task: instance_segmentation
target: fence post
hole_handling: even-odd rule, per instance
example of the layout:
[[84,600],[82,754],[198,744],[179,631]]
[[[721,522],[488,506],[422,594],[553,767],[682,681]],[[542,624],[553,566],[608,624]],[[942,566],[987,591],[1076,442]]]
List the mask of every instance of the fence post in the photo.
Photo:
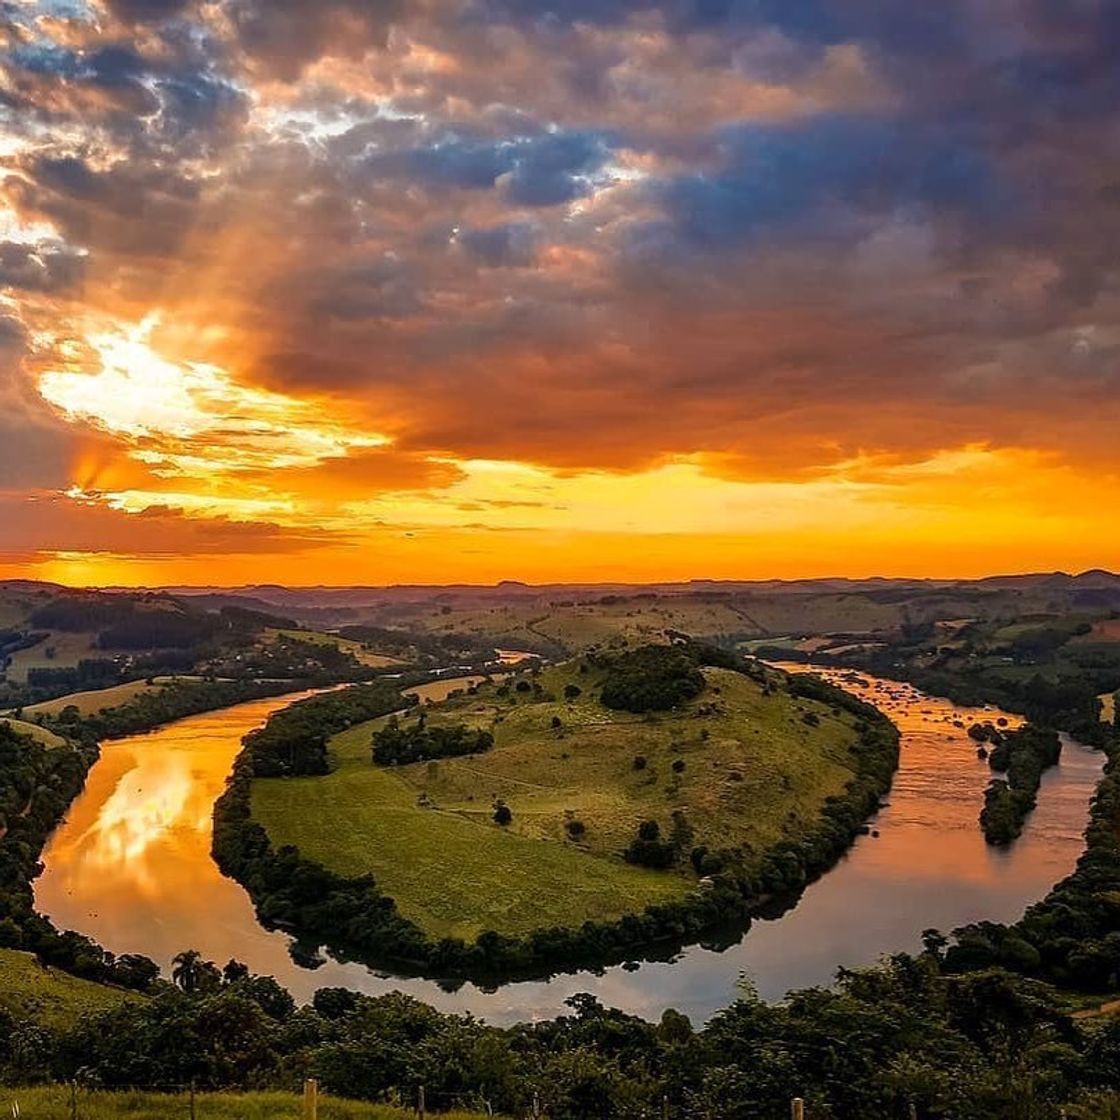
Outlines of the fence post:
[[534,1091],[532,1103],[532,1115],[535,1120],[539,1120],[540,1113],[539,1094]]
[[318,1120],[318,1081],[314,1079],[306,1079],[304,1083],[304,1120]]
[[792,1120],[804,1120],[804,1102],[802,1098],[793,1098],[791,1102],[791,1116]]
[[196,1120],[196,1089],[194,1080],[192,1080],[189,1089],[189,1108],[190,1120]]
[[425,1086],[421,1083],[418,1088],[418,1107],[417,1111],[419,1120],[425,1120],[426,1114],[426,1101]]
[[77,1120],[77,1084],[76,1080],[72,1080],[70,1084],[70,1110],[71,1120]]
[[662,1120],[669,1120],[670,1110],[669,1099],[667,1095],[663,1095],[662,1100]]

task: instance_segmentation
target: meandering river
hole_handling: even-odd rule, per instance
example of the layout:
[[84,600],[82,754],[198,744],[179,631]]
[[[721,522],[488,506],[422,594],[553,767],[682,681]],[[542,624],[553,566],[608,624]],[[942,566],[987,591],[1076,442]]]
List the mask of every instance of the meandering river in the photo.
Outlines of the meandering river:
[[[371,993],[402,989],[446,1010],[470,1011],[496,1023],[553,1016],[575,992],[592,992],[606,1003],[652,1018],[672,1006],[702,1021],[734,998],[739,977],[746,974],[766,998],[779,998],[789,989],[830,982],[838,966],[860,966],[890,952],[916,949],[927,926],[946,930],[977,919],[1012,920],[1073,868],[1081,849],[1089,798],[1101,774],[1103,756],[1067,739],[1060,764],[1044,776],[1037,807],[1019,840],[1008,850],[992,849],[984,841],[976,821],[989,773],[964,729],[976,720],[1018,719],[994,710],[964,709],[901,684],[860,674],[822,673],[885,710],[902,731],[901,761],[888,802],[871,824],[878,835],[861,836],[836,868],[808,888],[796,908],[774,921],[756,921],[742,941],[721,953],[693,946],[675,960],[512,984],[487,992],[468,983],[450,992],[431,981],[385,977],[358,965],[329,961],[314,972],[297,966],[288,956],[288,936],[263,930],[242,887],[220,875],[210,856],[211,814],[244,734],[302,694],[256,701],[178,721],[150,733],[106,743],[87,784],[44,852],[45,871],[35,884],[37,906],[60,926],[85,932],[116,953],[145,953],[166,968],[175,952],[192,947],[219,964],[236,957],[256,972],[274,975],[302,1001],[322,986],[345,986]],[[435,699],[465,682],[445,679],[416,690]]]

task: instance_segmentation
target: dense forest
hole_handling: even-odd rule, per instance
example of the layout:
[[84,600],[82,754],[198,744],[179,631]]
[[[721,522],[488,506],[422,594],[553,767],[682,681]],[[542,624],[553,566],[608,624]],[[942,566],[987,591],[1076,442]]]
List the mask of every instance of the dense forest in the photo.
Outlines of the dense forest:
[[700,669],[700,659],[689,646],[675,644],[666,646],[649,645],[625,653],[609,655],[588,655],[588,663],[605,670],[601,688],[600,700],[605,707],[639,713],[668,710],[700,694],[706,684]]

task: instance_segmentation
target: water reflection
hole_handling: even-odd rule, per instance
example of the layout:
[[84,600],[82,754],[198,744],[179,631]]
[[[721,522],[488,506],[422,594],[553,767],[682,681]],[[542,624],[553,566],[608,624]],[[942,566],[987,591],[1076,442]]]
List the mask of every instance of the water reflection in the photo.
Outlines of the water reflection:
[[[735,997],[737,977],[746,971],[767,998],[779,998],[792,987],[829,983],[838,965],[859,966],[887,952],[917,948],[922,928],[949,928],[977,919],[1012,920],[1073,867],[1081,848],[1089,797],[1100,775],[1102,756],[1067,740],[1060,765],[1045,774],[1038,804],[1020,840],[1007,851],[986,846],[976,821],[989,773],[964,729],[976,719],[1016,718],[991,710],[963,709],[901,685],[860,674],[840,682],[885,709],[903,731],[900,767],[888,803],[873,823],[880,836],[862,836],[835,869],[807,890],[798,907],[777,920],[756,922],[744,940],[721,953],[694,946],[676,960],[515,984],[488,993],[468,984],[451,993],[432,982],[379,976],[360,966],[331,961],[313,972],[297,967],[287,954],[288,937],[261,929],[242,888],[221,876],[209,855],[212,808],[245,733],[295,697],[267,699],[183,720],[152,733],[106,744],[83,792],[44,853],[46,871],[36,884],[37,906],[64,928],[80,929],[116,952],[143,952],[165,965],[182,948],[192,947],[220,963],[234,956],[259,972],[275,975],[302,1000],[324,985],[343,985],[369,992],[403,989],[447,1010],[470,1010],[496,1023],[555,1015],[569,995],[590,990],[607,1003],[653,1018],[672,1005],[702,1020]],[[465,683],[446,679],[420,690],[433,700]]]

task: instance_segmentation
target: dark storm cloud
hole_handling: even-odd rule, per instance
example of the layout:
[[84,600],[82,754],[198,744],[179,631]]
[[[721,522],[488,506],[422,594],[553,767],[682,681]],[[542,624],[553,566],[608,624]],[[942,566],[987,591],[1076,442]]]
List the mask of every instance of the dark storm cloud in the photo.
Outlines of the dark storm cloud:
[[536,253],[536,232],[534,227],[526,223],[509,223],[490,227],[468,230],[460,234],[458,240],[467,252],[482,264],[490,268],[513,267],[526,267],[533,263]]
[[144,23],[159,22],[178,16],[194,5],[194,0],[105,0],[107,8],[116,16],[126,22]]
[[479,190],[494,188],[501,177],[506,176],[505,195],[512,204],[535,207],[556,205],[584,195],[592,188],[589,177],[599,170],[610,154],[605,137],[587,132],[551,132],[495,141],[474,136],[451,133],[405,151],[375,154],[365,161],[365,169],[374,177],[398,177],[440,188]]
[[844,230],[843,211],[870,212],[927,210],[933,213],[960,212],[990,228],[1015,204],[1014,187],[1003,181],[983,150],[962,139],[900,121],[825,117],[792,126],[750,126],[730,130],[723,145],[726,155],[722,166],[713,173],[682,175],[657,187],[682,235],[702,247],[731,247],[755,234],[785,234],[792,237],[863,235],[864,229]]
[[72,288],[80,282],[85,258],[62,247],[32,245],[20,242],[0,242],[0,286],[39,292],[61,292]]
[[304,66],[326,54],[360,51],[368,47],[384,45],[394,18],[407,9],[406,0],[232,0],[225,7],[233,24],[238,43],[255,65],[263,67],[266,72],[286,80],[296,79]]

